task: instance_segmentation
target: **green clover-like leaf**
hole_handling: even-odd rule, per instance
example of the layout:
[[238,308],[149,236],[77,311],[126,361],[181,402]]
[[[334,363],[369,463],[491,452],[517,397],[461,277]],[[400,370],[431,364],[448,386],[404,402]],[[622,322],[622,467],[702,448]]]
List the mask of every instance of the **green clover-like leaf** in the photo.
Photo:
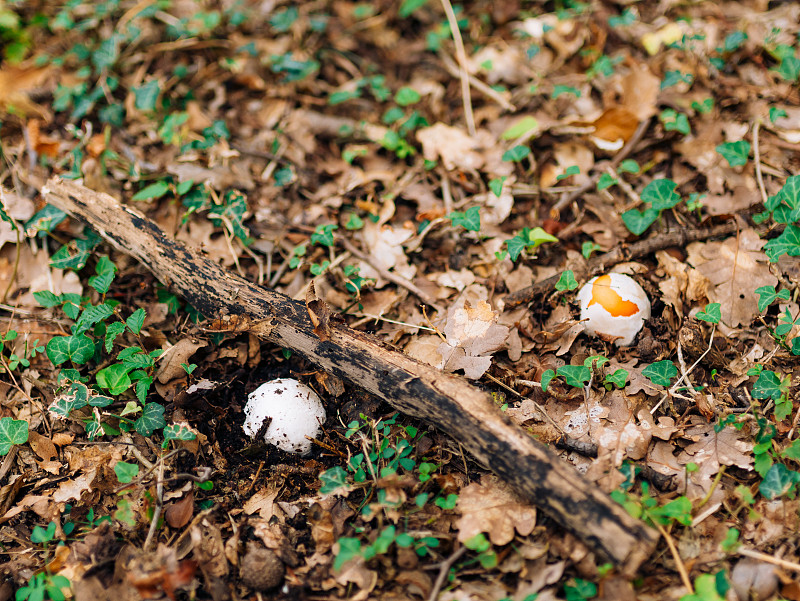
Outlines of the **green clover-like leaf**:
[[556,290],[561,291],[567,291],[576,289],[578,287],[578,283],[575,278],[572,270],[567,270],[562,272],[560,277],[558,281],[555,286]]
[[517,145],[506,151],[502,156],[502,161],[516,162],[520,162],[525,158],[530,155],[530,147],[522,145]]
[[329,494],[334,492],[347,486],[347,473],[342,467],[338,466],[325,471],[320,474],[319,478],[322,483],[320,490],[321,494]]
[[641,235],[655,222],[659,215],[659,211],[651,207],[647,207],[643,212],[636,209],[631,209],[623,213],[621,217],[628,230],[635,235]]
[[698,312],[696,316],[697,319],[711,323],[718,324],[721,318],[721,303],[711,303],[705,306],[703,311]]

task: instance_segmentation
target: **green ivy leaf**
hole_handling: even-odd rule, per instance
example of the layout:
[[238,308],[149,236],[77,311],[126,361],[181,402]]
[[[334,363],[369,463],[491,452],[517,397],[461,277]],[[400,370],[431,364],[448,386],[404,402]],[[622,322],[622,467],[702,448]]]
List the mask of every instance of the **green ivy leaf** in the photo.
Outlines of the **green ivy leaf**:
[[775,400],[779,399],[783,395],[782,387],[782,383],[776,372],[767,370],[763,370],[760,374],[752,389],[751,393],[753,397],[758,400],[764,400],[768,399]]
[[793,56],[786,56],[780,63],[777,68],[773,69],[785,80],[791,82],[797,81],[800,76],[800,59]]
[[776,262],[779,258],[785,254],[792,256],[800,256],[800,227],[793,225],[787,225],[786,229],[776,238],[769,241],[764,245],[763,249],[771,262]]
[[647,367],[642,370],[642,374],[653,382],[654,384],[666,387],[670,385],[672,379],[678,375],[678,371],[672,361],[668,360],[663,360],[647,366]]
[[786,494],[793,490],[800,481],[800,473],[789,469],[781,463],[774,463],[762,481],[759,485],[759,492],[766,498],[771,500],[777,498]]
[[601,248],[599,245],[591,241],[583,242],[581,249],[581,253],[584,258],[589,259],[593,253]]
[[662,122],[666,131],[677,131],[686,135],[692,132],[689,124],[687,114],[677,112],[673,109],[665,109],[659,114],[659,118]]
[[604,382],[606,383],[615,385],[619,388],[624,388],[626,384],[629,374],[627,370],[619,368],[612,374],[606,374]]
[[364,222],[356,213],[351,213],[349,218],[347,222],[344,227],[349,231],[358,230],[364,227]]
[[543,392],[546,392],[550,382],[556,377],[555,371],[551,369],[547,369],[542,375],[541,380],[541,384]]
[[617,173],[625,173],[638,174],[640,171],[640,167],[637,161],[630,159],[624,159],[620,164],[617,170]]
[[718,324],[721,318],[721,303],[711,303],[705,306],[703,311],[698,312],[696,316],[697,319],[711,323]]
[[512,261],[516,261],[519,256],[526,246],[526,241],[519,235],[507,240],[506,239],[506,243],[509,255]]
[[164,407],[158,403],[152,402],[144,406],[142,416],[135,421],[134,425],[135,431],[144,436],[150,436],[155,431],[166,426],[166,422],[164,418]]
[[758,306],[758,310],[763,313],[772,303],[779,299],[788,301],[791,296],[788,289],[783,289],[777,292],[774,286],[763,286],[756,289],[755,292],[759,295]]
[[134,87],[132,90],[134,94],[134,105],[136,109],[144,111],[154,111],[156,108],[156,101],[161,89],[159,81],[154,79],[149,81],[138,87]]
[[668,503],[661,507],[658,507],[648,510],[648,514],[652,517],[656,518],[662,525],[667,525],[670,520],[674,520],[684,525],[690,525],[692,521],[691,511],[692,507],[691,503],[686,496],[681,496]]
[[395,95],[395,101],[399,106],[404,107],[419,102],[421,98],[420,94],[412,88],[407,86],[404,86],[399,89]]
[[591,380],[591,369],[585,366],[565,365],[556,370],[557,375],[564,377],[567,384],[571,386],[581,388]]
[[119,395],[130,387],[132,383],[129,374],[130,368],[126,365],[117,363],[109,366],[99,371],[96,376],[97,382],[100,387],[109,390],[110,394],[115,395]]
[[522,145],[517,145],[506,151],[502,156],[502,160],[510,162],[520,162],[525,158],[530,155],[530,147]]
[[338,466],[320,473],[319,479],[322,483],[320,490],[320,493],[325,494],[330,494],[343,488],[347,488],[347,473],[342,467]]
[[57,366],[68,361],[71,361],[78,365],[86,363],[94,354],[94,343],[88,336],[82,334],[78,335],[55,337],[48,342],[46,349],[46,354],[53,364]]
[[[699,575],[695,582],[695,592],[681,597],[679,601],[725,601],[725,596],[719,592],[717,579],[714,575],[708,574]],[[724,571],[722,575],[724,579]]]
[[771,123],[775,123],[776,120],[783,117],[787,117],[788,113],[784,109],[780,109],[776,107],[769,107],[769,118]]
[[609,174],[604,172],[601,175],[597,183],[597,190],[600,191],[604,190],[618,183],[618,179],[613,177]]
[[480,231],[481,226],[479,210],[478,206],[468,208],[465,212],[454,211],[448,216],[453,226],[463,226],[466,230],[476,232]]
[[743,166],[747,163],[751,147],[750,143],[746,141],[737,141],[735,142],[729,142],[718,145],[715,150],[726,159],[731,167]]
[[184,441],[193,440],[197,437],[195,433],[187,424],[171,424],[163,428],[164,442],[164,446],[166,446],[170,440],[182,440]]
[[311,236],[311,243],[328,247],[332,247],[334,243],[333,231],[339,228],[334,224],[328,224],[326,225],[320,225],[316,227],[315,231]]
[[333,564],[334,571],[338,572],[349,561],[357,557],[361,556],[362,553],[360,540],[356,538],[344,537],[340,537],[337,541],[339,549]]
[[636,209],[631,209],[623,213],[621,217],[628,230],[635,235],[639,235],[643,233],[655,222],[659,215],[659,211],[651,207],[647,207],[643,212]]
[[123,461],[119,461],[114,465],[114,470],[120,483],[126,484],[132,482],[139,472],[139,465],[137,464],[127,463]]
[[577,288],[578,284],[575,278],[572,270],[567,270],[562,272],[560,277],[558,281],[555,286],[556,290],[560,291],[564,291],[573,290]]
[[544,243],[557,242],[558,238],[548,233],[542,227],[537,227],[532,229],[524,228],[523,232],[527,240],[526,245],[529,249],[534,249],[534,250]]
[[660,212],[673,207],[680,203],[681,199],[680,195],[676,190],[677,185],[673,180],[663,178],[654,180],[647,185],[642,191],[640,199],[644,202],[651,203],[653,208]]
[[80,382],[73,382],[68,390],[58,396],[48,408],[49,411],[60,417],[68,417],[73,410],[81,409],[88,404],[89,394],[88,387],[84,384]]
[[488,186],[491,191],[495,197],[500,197],[502,192],[504,182],[505,182],[508,177],[504,176],[499,178],[494,178],[489,181]]
[[575,165],[567,167],[564,173],[557,176],[556,179],[557,182],[568,178],[573,175],[576,175],[580,173],[580,168]]
[[16,444],[24,444],[28,439],[28,423],[23,420],[15,420],[10,417],[0,418],[0,457],[9,453],[12,447]]

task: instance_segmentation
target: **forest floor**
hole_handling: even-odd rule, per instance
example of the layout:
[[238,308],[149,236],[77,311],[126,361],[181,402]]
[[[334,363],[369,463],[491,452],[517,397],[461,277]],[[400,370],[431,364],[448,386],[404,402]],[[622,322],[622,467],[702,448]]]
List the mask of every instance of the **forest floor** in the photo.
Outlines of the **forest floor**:
[[[124,0],[51,2],[0,2],[0,184],[0,599],[344,599],[694,601],[800,600],[800,305],[800,4],[788,2],[476,2],[425,1]],[[421,362],[458,375],[485,391],[506,416],[661,535],[657,549],[634,575],[624,573],[580,536],[525,500],[448,434],[304,360],[247,332],[223,333],[138,262],[45,200],[42,190],[54,174],[110,195],[147,216],[169,235],[252,282],[302,301],[310,289],[348,324]],[[296,378],[319,394],[328,417],[294,454],[244,433],[245,405],[252,390],[276,378]]]

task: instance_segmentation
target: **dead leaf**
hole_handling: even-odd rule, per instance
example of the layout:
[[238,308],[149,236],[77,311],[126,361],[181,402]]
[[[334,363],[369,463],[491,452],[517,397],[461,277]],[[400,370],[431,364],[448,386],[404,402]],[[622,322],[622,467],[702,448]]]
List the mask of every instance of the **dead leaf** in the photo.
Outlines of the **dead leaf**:
[[161,365],[156,375],[156,379],[162,384],[166,384],[172,380],[186,376],[186,372],[181,364],[188,364],[191,356],[200,349],[207,346],[207,342],[190,338],[183,338],[170,348],[160,357]]
[[721,304],[722,322],[728,326],[749,325],[758,314],[758,296],[754,291],[760,286],[775,286],[779,280],[770,272],[769,263],[765,254],[760,250],[765,243],[753,229],[745,229],[735,236],[720,242],[694,243],[689,245],[687,261],[691,264],[710,281],[709,301]]
[[257,512],[260,517],[266,520],[270,519],[274,514],[274,501],[280,491],[280,487],[269,487],[262,488],[251,495],[249,499],[243,504],[242,509],[246,515],[251,515]]
[[437,123],[431,126],[419,129],[416,135],[423,149],[423,155],[428,160],[435,161],[440,158],[446,169],[451,170],[456,168],[468,170],[478,169],[483,165],[484,159],[478,151],[479,146],[477,141],[460,128],[441,123]]
[[172,528],[181,528],[190,522],[193,516],[194,502],[194,496],[191,490],[179,501],[172,502],[165,510],[165,519]]
[[319,299],[316,295],[314,283],[312,279],[306,293],[305,302],[309,316],[314,327],[314,332],[323,343],[331,338],[332,330],[331,321],[332,313],[330,308],[324,300]]
[[494,476],[486,475],[481,478],[481,483],[473,483],[461,489],[457,506],[462,515],[455,525],[459,529],[458,540],[463,542],[482,532],[486,532],[494,545],[505,545],[514,539],[515,531],[524,537],[532,532],[536,522],[536,511],[533,506],[523,503],[511,489]]
[[439,367],[448,373],[462,368],[467,378],[479,379],[491,364],[491,353],[501,348],[509,332],[509,327],[496,325],[497,317],[487,302],[481,300],[474,308],[467,300],[463,306],[454,305],[449,311],[444,329],[446,340],[437,347],[442,357]]

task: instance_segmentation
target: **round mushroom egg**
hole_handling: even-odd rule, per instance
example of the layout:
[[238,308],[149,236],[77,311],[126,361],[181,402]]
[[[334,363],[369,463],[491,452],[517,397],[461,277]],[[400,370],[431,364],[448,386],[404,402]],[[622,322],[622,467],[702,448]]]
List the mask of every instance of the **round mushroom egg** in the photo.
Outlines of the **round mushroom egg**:
[[250,394],[245,408],[245,418],[243,429],[246,435],[252,437],[258,433],[267,417],[271,420],[264,434],[265,441],[287,452],[306,455],[310,452],[312,443],[308,438],[318,438],[322,423],[326,421],[325,409],[318,395],[308,386],[294,379],[288,378],[281,378],[264,383]]
[[646,293],[634,279],[624,274],[610,273],[593,278],[582,287],[577,295],[581,308],[580,318],[585,324],[585,331],[590,334],[600,336],[607,339],[613,339],[618,346],[629,346],[643,325],[643,321],[651,317],[651,305]]

